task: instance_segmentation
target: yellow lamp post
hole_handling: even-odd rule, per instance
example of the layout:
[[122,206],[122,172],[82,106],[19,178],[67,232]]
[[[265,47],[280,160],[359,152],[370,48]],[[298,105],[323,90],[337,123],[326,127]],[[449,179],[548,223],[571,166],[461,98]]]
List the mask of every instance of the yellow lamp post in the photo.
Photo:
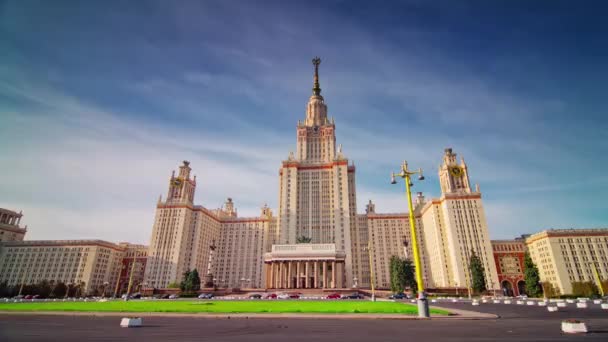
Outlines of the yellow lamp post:
[[419,248],[418,247],[418,242],[415,225],[415,216],[413,207],[410,187],[414,185],[411,182],[411,176],[417,174],[419,175],[418,180],[424,180],[423,172],[421,168],[416,171],[409,171],[407,162],[403,161],[399,174],[391,173],[391,184],[396,184],[395,176],[400,177],[404,179],[408,204],[409,216],[414,264],[415,262],[416,279],[418,290],[417,305],[418,303],[418,316],[426,318],[430,317],[428,302],[424,290],[424,285],[423,281]]
[[370,273],[371,297],[371,301],[376,301],[375,292],[375,282],[373,268],[373,248],[372,241],[370,240],[367,247],[365,247],[365,249],[368,253],[369,257]]
[[602,284],[598,271],[596,267],[595,262],[591,262],[588,264],[591,264],[595,279],[598,285],[598,288],[600,293],[603,298],[605,296],[604,291],[602,285]]

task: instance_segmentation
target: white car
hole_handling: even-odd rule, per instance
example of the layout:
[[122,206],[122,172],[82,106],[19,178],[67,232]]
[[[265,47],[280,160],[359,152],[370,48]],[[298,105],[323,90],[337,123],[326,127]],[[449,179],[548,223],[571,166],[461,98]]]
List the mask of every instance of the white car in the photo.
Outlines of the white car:
[[179,298],[179,296],[175,294],[171,294],[173,295],[170,295],[168,299],[175,299]]
[[288,294],[282,293],[277,295],[277,299],[288,299],[291,297]]

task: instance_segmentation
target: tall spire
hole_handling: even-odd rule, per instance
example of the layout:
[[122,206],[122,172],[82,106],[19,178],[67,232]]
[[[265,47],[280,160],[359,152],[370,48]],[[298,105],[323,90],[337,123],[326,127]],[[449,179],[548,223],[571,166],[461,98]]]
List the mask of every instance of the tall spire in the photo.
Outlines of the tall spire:
[[321,91],[320,85],[319,83],[318,68],[321,61],[322,60],[318,57],[314,57],[312,60],[315,69],[314,76],[313,94],[314,95],[320,95]]

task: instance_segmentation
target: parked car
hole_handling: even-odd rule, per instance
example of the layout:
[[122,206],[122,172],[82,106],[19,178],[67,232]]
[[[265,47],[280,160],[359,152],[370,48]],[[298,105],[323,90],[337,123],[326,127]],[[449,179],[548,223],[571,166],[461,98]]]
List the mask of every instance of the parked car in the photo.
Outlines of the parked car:
[[338,293],[334,293],[329,295],[325,298],[328,299],[340,299],[341,297],[342,296]]
[[354,293],[349,295],[345,295],[341,298],[344,299],[363,299],[364,297],[364,296],[358,293]]
[[300,294],[294,293],[290,294],[289,293],[289,298],[292,299],[298,299],[300,298]]
[[28,300],[33,299],[33,296],[31,295],[27,295],[22,299],[27,299]]
[[290,295],[289,294],[281,293],[282,294],[278,294],[277,297],[279,299],[289,299],[290,297]]
[[250,296],[249,294],[249,299],[261,299],[262,297],[262,295],[260,294],[251,294]]
[[203,293],[198,296],[199,299],[211,299],[215,296],[211,293]]
[[141,299],[142,296],[141,293],[136,293],[132,295],[131,294],[130,299]]
[[390,296],[389,295],[389,299],[406,299],[408,298],[406,294],[402,293],[396,293],[398,294],[394,294]]
[[272,294],[268,294],[264,296],[264,299],[275,299],[277,298],[277,294],[275,293],[270,293]]
[[39,295],[35,295],[31,298],[34,299],[39,299],[42,297]]
[[177,299],[180,297],[176,294],[172,294],[167,298],[170,299]]

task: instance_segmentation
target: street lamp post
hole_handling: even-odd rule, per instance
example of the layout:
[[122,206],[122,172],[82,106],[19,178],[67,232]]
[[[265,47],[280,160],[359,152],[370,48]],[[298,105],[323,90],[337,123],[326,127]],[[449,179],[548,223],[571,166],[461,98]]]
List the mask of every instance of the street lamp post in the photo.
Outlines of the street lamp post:
[[602,285],[602,284],[598,271],[596,267],[595,262],[591,262],[588,264],[591,264],[595,279],[598,285],[598,289],[602,297],[604,297],[604,291]]
[[108,280],[107,282],[106,280],[103,284],[103,287],[102,298],[105,298],[106,290],[106,289],[109,284]]
[[371,299],[372,301],[376,301],[375,292],[375,282],[373,268],[373,259],[372,261],[373,255],[373,248],[372,241],[370,240],[367,247],[365,247],[365,250],[368,251],[369,259],[370,275],[371,295]]
[[419,175],[418,180],[424,180],[423,172],[421,168],[416,171],[409,171],[407,162],[403,160],[399,174],[391,173],[391,184],[396,184],[395,176],[403,178],[405,182],[406,191],[409,213],[410,232],[411,236],[413,253],[413,257],[415,265],[417,286],[418,288],[418,317],[430,318],[428,302],[424,290],[424,285],[422,275],[420,256],[418,245],[418,240],[416,236],[415,219],[411,195],[411,186],[414,186],[411,182],[411,176],[417,174]]
[[137,257],[136,254],[133,258],[131,270],[129,278],[129,284],[128,282],[127,292],[124,301],[128,301],[133,282],[133,276],[135,268],[135,266],[137,262]]
[[69,282],[66,284],[67,288],[64,298],[65,299],[66,297],[67,299],[70,291],[70,287],[73,285],[72,282]]

